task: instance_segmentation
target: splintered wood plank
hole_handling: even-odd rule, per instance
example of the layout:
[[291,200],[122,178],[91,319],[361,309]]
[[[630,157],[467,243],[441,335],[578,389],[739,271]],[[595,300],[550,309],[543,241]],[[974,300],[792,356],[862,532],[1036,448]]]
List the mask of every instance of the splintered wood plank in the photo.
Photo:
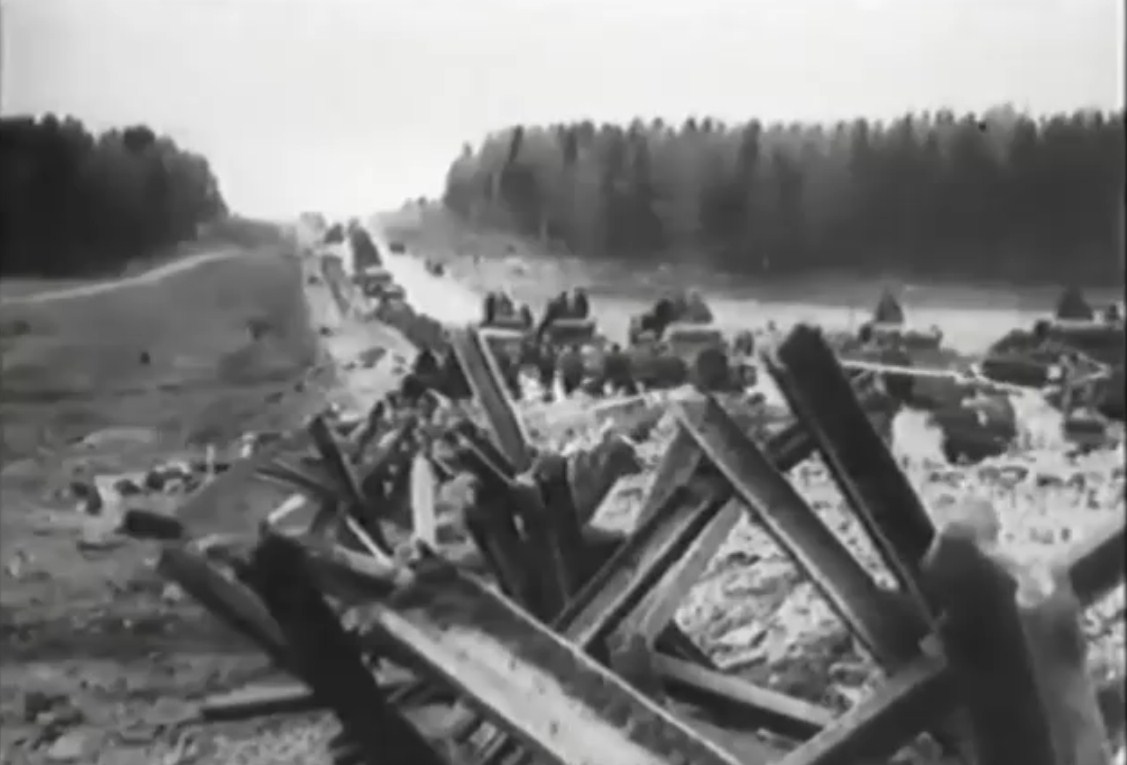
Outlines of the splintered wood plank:
[[651,480],[641,507],[637,515],[636,526],[644,523],[666,504],[677,490],[689,483],[701,465],[702,453],[693,439],[679,427],[676,431],[672,440],[666,449]]
[[879,553],[903,590],[911,595],[922,613],[927,614],[927,606],[919,588],[919,563],[927,551],[934,536],[934,529],[926,509],[884,442],[867,417],[834,353],[816,328],[799,324],[777,349],[774,358],[767,358],[769,370],[792,409],[805,423],[835,479],[873,541]]
[[661,680],[674,692],[679,691],[687,701],[712,703],[719,702],[730,708],[738,709],[741,725],[750,728],[763,727],[782,734],[798,738],[807,738],[820,732],[834,721],[833,713],[827,709],[793,697],[754,685],[744,680],[713,669],[702,667],[658,653],[654,658],[655,668]]
[[475,328],[454,329],[451,333],[451,346],[476,399],[484,411],[486,419],[499,447],[517,472],[522,472],[528,469],[531,463],[531,454],[528,436],[508,393],[496,360]]
[[[700,481],[672,493],[664,506],[648,518],[611,556],[553,622],[552,629],[580,651],[589,652],[619,626],[622,619],[654,585],[661,575],[684,551],[721,510],[726,501],[718,497],[723,487],[714,481]],[[513,744],[500,731],[490,730],[484,734],[482,762],[500,762],[511,753]],[[468,720],[463,733],[467,734],[478,726]]]
[[620,627],[621,631],[643,636],[652,644],[672,622],[677,610],[690,589],[700,581],[707,567],[745,513],[739,500],[729,500],[718,515],[710,521],[680,559],[676,561]]
[[410,472],[410,484],[412,531],[413,538],[427,545],[432,549],[438,549],[438,523],[436,503],[437,484],[432,463],[426,454],[420,451],[412,458]]
[[571,642],[544,626],[502,595],[449,567],[435,571],[433,581],[418,580],[415,586],[387,604],[376,603],[357,609],[357,618],[378,642],[390,641],[456,688],[480,713],[546,761],[560,765],[690,765],[737,765],[739,761],[634,689]]
[[796,562],[858,638],[884,667],[897,667],[911,659],[926,628],[923,621],[912,617],[909,611],[892,607],[892,595],[880,588],[834,534],[830,532],[797,492],[756,445],[744,435],[726,412],[711,398],[702,401],[682,404],[678,415],[682,426],[693,435],[708,458],[725,477],[755,519]]
[[720,495],[719,487],[711,482],[702,482],[695,500],[680,493],[675,494],[666,505],[635,531],[584,587],[552,624],[585,651],[607,635],[656,582],[664,570],[679,558],[728,501]]

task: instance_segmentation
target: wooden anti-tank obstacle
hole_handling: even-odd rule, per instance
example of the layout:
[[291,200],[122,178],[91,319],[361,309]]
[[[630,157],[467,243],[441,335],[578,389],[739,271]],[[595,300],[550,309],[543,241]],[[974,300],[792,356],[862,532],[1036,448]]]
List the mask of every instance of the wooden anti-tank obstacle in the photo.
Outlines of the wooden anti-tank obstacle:
[[[439,559],[425,557],[408,571],[390,561],[378,528],[378,511],[357,491],[348,460],[326,430],[316,439],[328,477],[317,485],[345,508],[317,528],[337,527],[343,548],[303,533],[285,543],[294,571],[309,567],[304,581],[330,594],[357,624],[357,651],[418,669],[426,683],[396,698],[400,705],[442,685],[457,695],[452,723],[459,754],[479,763],[554,762],[849,763],[887,758],[924,731],[982,763],[1106,763],[1107,738],[1084,667],[1077,617],[1080,608],[1123,579],[1123,521],[1056,563],[1054,576],[1015,568],[997,554],[981,523],[962,518],[937,530],[859,403],[867,397],[852,384],[817,331],[799,326],[766,363],[799,420],[759,446],[742,432],[714,398],[704,396],[677,406],[678,432],[655,477],[633,533],[625,540],[597,536],[580,524],[560,459],[532,453],[495,367],[472,330],[455,337],[454,346],[496,441],[468,425],[450,435],[479,480],[478,502],[466,521],[506,594],[500,595]],[[719,672],[670,621],[676,606],[743,515],[762,526],[791,557],[888,675],[883,686],[842,716]],[[335,696],[310,657],[310,641],[294,634],[259,585],[215,573],[191,547],[176,542],[163,555],[164,570],[306,683],[344,720],[371,715],[400,718],[370,690]],[[894,591],[880,587],[815,515],[784,476],[816,449],[821,455],[898,585]],[[803,743],[785,755],[720,735],[720,729],[684,721],[666,697],[737,712],[743,723],[777,730]],[[387,722],[388,735],[415,740],[398,722]],[[443,762],[455,755],[429,747],[425,756]]]

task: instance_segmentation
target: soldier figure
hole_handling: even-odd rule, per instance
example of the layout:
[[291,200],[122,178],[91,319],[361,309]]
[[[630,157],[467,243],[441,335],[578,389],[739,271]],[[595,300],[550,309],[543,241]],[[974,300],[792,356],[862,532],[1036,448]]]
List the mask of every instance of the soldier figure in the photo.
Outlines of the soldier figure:
[[558,367],[564,394],[565,396],[569,396],[582,385],[584,374],[584,366],[582,357],[578,346],[572,344],[559,356]]
[[567,309],[567,296],[566,292],[562,292],[547,303],[543,316],[537,329],[536,336],[538,342],[542,339],[544,333],[553,321],[566,315]]
[[484,305],[483,309],[484,319],[483,323],[486,325],[492,324],[495,318],[497,310],[497,297],[495,293],[489,292],[484,299]]
[[576,288],[573,293],[572,307],[573,318],[582,319],[587,319],[589,316],[590,308],[588,298],[585,291],[580,288]]
[[549,343],[542,343],[539,347],[536,360],[537,371],[540,383],[544,391],[543,396],[545,402],[552,401],[557,361],[555,352]]
[[618,344],[613,344],[606,357],[603,376],[606,385],[612,393],[622,393],[629,395],[637,394],[637,387],[634,380],[631,360]]

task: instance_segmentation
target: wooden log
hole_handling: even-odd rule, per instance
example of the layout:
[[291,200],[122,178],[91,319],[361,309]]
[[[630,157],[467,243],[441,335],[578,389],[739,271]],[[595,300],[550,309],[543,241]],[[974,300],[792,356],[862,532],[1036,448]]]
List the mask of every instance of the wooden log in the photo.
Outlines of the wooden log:
[[468,328],[451,331],[451,347],[476,399],[484,411],[486,419],[499,447],[515,470],[522,472],[530,467],[532,458],[527,435],[506,388],[497,361],[476,329]]
[[434,549],[438,547],[438,524],[436,502],[436,481],[432,465],[427,456],[421,452],[416,454],[411,463],[410,474],[412,533],[414,538]]
[[588,650],[612,631],[624,615],[630,611],[655,584],[663,570],[680,557],[702,530],[720,511],[726,502],[715,482],[707,481],[694,486],[691,492],[675,494],[667,505],[634,532],[553,622],[554,626],[583,649]]
[[239,720],[274,714],[307,712],[320,708],[320,703],[311,689],[302,683],[286,683],[288,684],[248,686],[235,691],[208,697],[201,705],[200,710],[203,719],[211,721],[224,721]]

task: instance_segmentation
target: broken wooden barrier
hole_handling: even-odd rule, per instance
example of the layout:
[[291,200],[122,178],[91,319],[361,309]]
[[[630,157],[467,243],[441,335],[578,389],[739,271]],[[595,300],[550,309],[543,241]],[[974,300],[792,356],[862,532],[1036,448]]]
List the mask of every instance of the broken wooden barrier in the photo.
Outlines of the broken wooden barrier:
[[487,422],[499,446],[515,470],[522,472],[531,466],[531,457],[527,434],[503,383],[503,377],[495,359],[484,340],[475,328],[470,327],[450,331],[451,346],[475,397],[484,411]]
[[516,604],[449,567],[434,573],[434,581],[421,581],[388,603],[374,603],[356,611],[367,635],[380,635],[382,643],[392,640],[430,666],[433,672],[455,688],[483,715],[547,761],[567,765],[627,765],[689,763],[736,765],[736,760],[632,688],[573,644],[524,613]]
[[316,697],[333,711],[363,762],[369,765],[450,765],[427,740],[388,703],[367,665],[358,640],[343,629],[337,616],[314,585],[301,548],[296,542],[277,535],[268,535],[259,546],[246,576],[285,635],[295,671],[312,689]]

